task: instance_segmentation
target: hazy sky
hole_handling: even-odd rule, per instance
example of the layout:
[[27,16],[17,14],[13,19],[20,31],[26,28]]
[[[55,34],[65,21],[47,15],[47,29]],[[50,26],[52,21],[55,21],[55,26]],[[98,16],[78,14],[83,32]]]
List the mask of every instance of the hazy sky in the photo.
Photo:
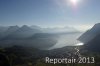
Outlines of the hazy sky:
[[[44,27],[48,27],[61,26],[65,26],[67,25],[82,27],[80,28],[84,27],[82,28],[87,28],[92,25],[96,23],[100,22],[100,0],[72,0],[74,1],[68,0],[0,0],[0,25],[24,25],[22,24],[30,25],[38,25]],[[81,26],[82,25],[84,26]]]

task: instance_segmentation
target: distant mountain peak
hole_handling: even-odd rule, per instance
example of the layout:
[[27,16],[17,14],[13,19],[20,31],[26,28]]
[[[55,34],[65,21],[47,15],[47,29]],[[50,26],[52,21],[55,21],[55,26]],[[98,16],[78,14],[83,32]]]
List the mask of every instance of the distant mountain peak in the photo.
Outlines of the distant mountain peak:
[[100,27],[100,23],[96,23],[95,25],[99,25]]
[[94,25],[91,29],[87,31],[82,35],[78,38],[78,40],[83,42],[86,43],[92,40],[96,35],[100,34],[100,23],[98,23]]
[[26,25],[24,25],[20,28],[31,28]]
[[16,25],[17,26],[9,26],[9,27],[6,32],[9,33],[11,33],[15,31],[20,28],[20,27]]
[[32,30],[29,26],[25,25],[24,25],[18,30],[21,31],[28,31]]
[[18,28],[20,27],[16,25],[14,26],[9,26],[9,28]]
[[100,23],[95,24],[92,28],[93,29],[95,29],[100,28]]

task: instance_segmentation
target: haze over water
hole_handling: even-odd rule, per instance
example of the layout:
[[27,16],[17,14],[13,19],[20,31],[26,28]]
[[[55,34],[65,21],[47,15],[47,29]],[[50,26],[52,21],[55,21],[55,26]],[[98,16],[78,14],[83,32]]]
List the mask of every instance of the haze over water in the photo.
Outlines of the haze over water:
[[79,43],[82,43],[76,39],[83,33],[76,33],[74,34],[68,34],[60,35],[59,39],[58,37],[58,42],[51,48],[49,49],[61,48],[67,46],[74,46]]

